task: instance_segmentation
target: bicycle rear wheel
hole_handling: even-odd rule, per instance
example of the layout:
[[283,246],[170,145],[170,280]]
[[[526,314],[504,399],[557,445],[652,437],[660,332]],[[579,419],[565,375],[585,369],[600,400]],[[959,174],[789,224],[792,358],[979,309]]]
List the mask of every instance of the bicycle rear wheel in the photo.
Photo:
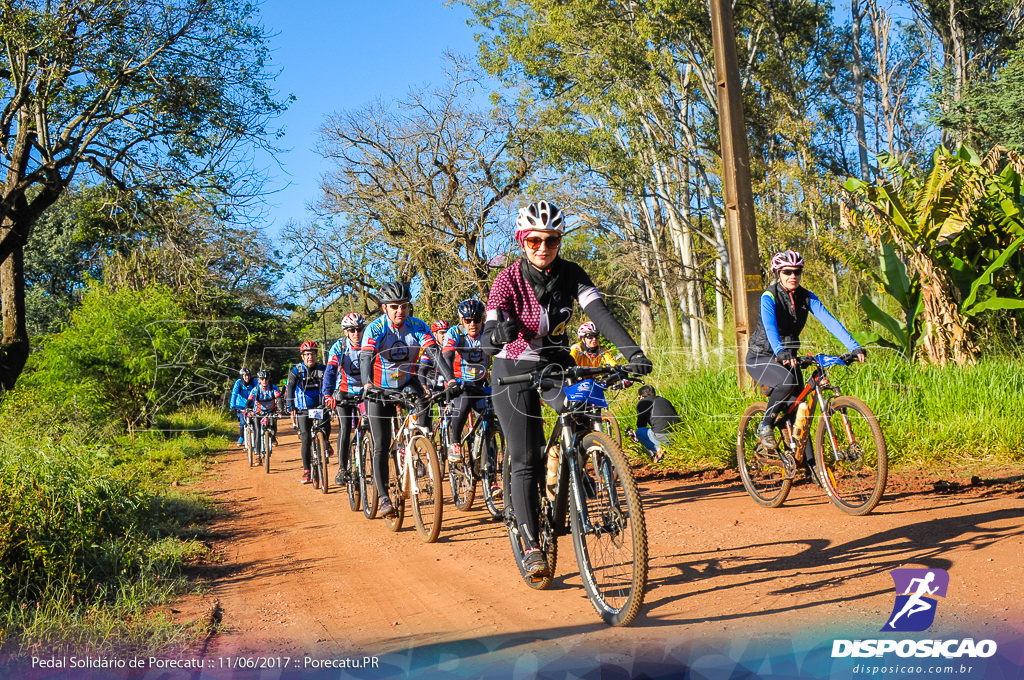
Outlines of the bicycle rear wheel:
[[827,401],[815,437],[815,453],[819,475],[832,502],[846,513],[857,516],[871,512],[882,498],[887,481],[887,446],[877,418],[866,404],[856,397],[839,396]]
[[[763,419],[767,402],[757,402],[747,408],[741,418],[737,438],[736,456],[742,483],[748,494],[760,505],[771,508],[776,508],[782,505],[788,496],[792,485],[792,479],[786,479],[784,466],[776,453],[766,451],[762,445],[756,431]],[[777,441],[777,447],[785,444]]]
[[648,577],[648,547],[644,513],[635,480],[624,454],[611,438],[603,433],[589,433],[581,440],[586,456],[579,480],[579,495],[586,508],[577,507],[577,494],[571,494],[570,524],[576,556],[584,586],[593,605],[603,620],[612,626],[626,626],[634,620],[643,604]]
[[388,456],[389,475],[388,492],[396,513],[390,517],[384,516],[384,523],[390,531],[397,532],[402,528],[405,509],[404,480],[400,474],[397,457],[399,453],[394,447],[400,445],[394,441],[393,447]]
[[430,441],[424,436],[417,436],[412,439],[413,461],[411,474],[415,475],[415,491],[412,497],[412,509],[418,533],[423,541],[429,543],[435,542],[441,530],[443,510],[443,491],[442,480],[436,451]]
[[362,501],[363,514],[368,519],[374,519],[377,513],[379,497],[373,477],[373,444],[371,434],[367,431],[357,438],[359,442],[358,450],[353,454],[359,456],[359,482]]
[[501,485],[501,469],[505,456],[505,445],[503,436],[500,431],[492,430],[488,434],[483,453],[484,457],[482,468],[482,479],[481,483],[485,506],[493,519],[501,519],[504,511],[504,497]]
[[[523,562],[526,551],[528,547],[521,535],[511,502],[507,502],[504,507],[504,519],[511,545],[513,557],[523,579],[527,585],[536,590],[544,590],[550,586],[554,577],[557,560],[557,541],[548,521],[543,502],[541,503],[540,526],[540,546],[544,553],[548,568],[548,575],[543,577],[530,576],[524,568]],[[503,498],[511,499],[510,487],[511,483],[510,459],[507,455],[502,462],[502,480]]]
[[350,510],[357,513],[361,508],[361,486],[358,475],[360,458],[357,448],[357,437],[354,433],[350,435],[348,445],[348,461],[345,470],[347,494],[350,502]]
[[327,446],[326,436],[322,430],[316,434],[316,441],[319,451],[319,455],[314,461],[314,467],[318,468],[318,474],[320,486],[319,487],[323,494],[328,494],[329,482],[328,476],[329,472],[329,464],[327,458]]

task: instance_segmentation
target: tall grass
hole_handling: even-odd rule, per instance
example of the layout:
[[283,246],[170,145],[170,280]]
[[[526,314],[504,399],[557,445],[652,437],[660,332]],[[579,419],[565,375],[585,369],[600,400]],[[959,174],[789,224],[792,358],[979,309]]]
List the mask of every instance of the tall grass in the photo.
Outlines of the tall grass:
[[[877,414],[887,441],[891,465],[942,466],[967,471],[981,467],[1018,464],[1024,460],[1024,365],[1016,356],[984,357],[977,365],[936,367],[907,362],[899,354],[882,348],[869,348],[869,361],[830,370],[830,376],[843,393],[859,397]],[[736,384],[734,357],[731,351],[698,358],[682,353],[651,352],[657,371],[646,381],[676,406],[682,420],[666,456],[665,466],[690,468],[735,466],[735,440],[739,417],[748,404],[765,398],[753,391],[741,391]],[[625,394],[610,405],[623,426],[634,426],[636,397]],[[833,341],[816,347],[813,338],[804,344],[805,351],[843,352]]]
[[182,434],[168,437],[156,432],[131,437],[123,436],[102,444],[72,442],[66,435],[57,440],[42,436],[33,428],[15,426],[0,436],[0,646],[15,647],[22,653],[59,647],[99,649],[130,646],[154,649],[192,634],[151,611],[153,606],[189,587],[182,568],[207,552],[195,523],[212,515],[209,504],[180,485],[198,478],[208,453],[227,446],[218,414],[209,408],[182,417],[208,421],[201,436]]

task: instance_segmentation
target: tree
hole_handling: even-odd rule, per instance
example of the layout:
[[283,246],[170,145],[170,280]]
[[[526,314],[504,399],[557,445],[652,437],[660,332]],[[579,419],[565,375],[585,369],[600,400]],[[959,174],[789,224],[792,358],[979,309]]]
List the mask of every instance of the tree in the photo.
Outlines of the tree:
[[349,292],[362,293],[386,278],[418,279],[421,290],[418,301],[427,315],[441,312],[476,291],[485,295],[490,272],[487,262],[494,253],[494,234],[507,232],[496,219],[508,198],[519,193],[534,164],[526,145],[530,123],[515,106],[498,105],[489,113],[478,110],[473,100],[478,78],[455,61],[447,87],[431,93],[414,92],[393,107],[380,104],[330,117],[321,130],[321,153],[335,165],[322,180],[323,195],[318,207],[328,219],[318,229],[314,241],[322,247],[308,251],[310,239],[306,228],[293,229],[292,239],[309,275],[305,285],[319,297],[330,299]]
[[29,349],[25,309],[24,247],[39,216],[61,196],[78,176],[102,180],[125,190],[142,188],[158,195],[191,191],[196,200],[243,203],[260,181],[245,155],[254,145],[266,145],[269,120],[283,109],[270,90],[265,32],[256,19],[256,6],[240,0],[0,0],[0,32],[4,48],[0,55],[0,147],[5,173],[0,190],[0,300],[2,319],[0,346],[0,388],[11,389],[24,367]]
[[[905,331],[908,337],[915,335],[914,321],[919,318],[924,322],[921,338],[928,361],[935,364],[974,362],[979,349],[972,332],[979,316],[992,310],[1024,310],[1024,158],[998,147],[984,158],[965,146],[952,153],[941,146],[935,152],[931,169],[926,175],[888,155],[878,157],[886,175],[873,185],[851,178],[845,186],[862,200],[861,207],[869,228],[882,232],[882,240],[890,242],[913,269],[914,287],[920,286],[921,313],[907,314]],[[896,287],[906,293],[906,284]],[[908,313],[911,306],[901,302]]]

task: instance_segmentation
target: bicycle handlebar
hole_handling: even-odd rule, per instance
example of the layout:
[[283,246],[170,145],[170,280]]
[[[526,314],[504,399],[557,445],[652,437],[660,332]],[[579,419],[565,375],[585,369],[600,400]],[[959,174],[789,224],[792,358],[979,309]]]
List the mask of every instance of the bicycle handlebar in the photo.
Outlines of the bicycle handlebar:
[[823,356],[830,357],[834,356],[844,364],[848,366],[856,360],[856,355],[853,353],[847,353],[842,355],[808,355],[796,357],[797,363],[797,367],[801,369],[816,365],[820,365],[819,356]]
[[552,364],[532,372],[502,377],[497,380],[500,386],[521,383],[532,383],[541,385],[542,387],[555,386],[555,381],[568,379],[575,380],[583,378],[614,374],[621,378],[632,374],[622,366],[604,367],[588,367],[576,366],[563,369],[556,365]]

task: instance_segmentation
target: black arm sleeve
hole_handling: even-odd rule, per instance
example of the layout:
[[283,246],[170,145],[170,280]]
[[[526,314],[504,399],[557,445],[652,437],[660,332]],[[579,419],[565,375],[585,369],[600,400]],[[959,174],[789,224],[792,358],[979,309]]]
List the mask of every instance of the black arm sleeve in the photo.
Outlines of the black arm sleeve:
[[454,374],[452,370],[443,359],[441,355],[441,351],[438,346],[434,345],[425,349],[426,353],[437,368],[438,372],[444,377],[446,383],[454,379]]
[[364,385],[372,382],[370,376],[373,376],[372,369],[373,359],[374,355],[372,351],[368,350],[361,350],[359,355],[360,375]]
[[629,333],[613,316],[601,298],[599,298],[586,305],[584,311],[590,319],[594,322],[601,334],[610,340],[627,361],[637,352],[642,350]]

